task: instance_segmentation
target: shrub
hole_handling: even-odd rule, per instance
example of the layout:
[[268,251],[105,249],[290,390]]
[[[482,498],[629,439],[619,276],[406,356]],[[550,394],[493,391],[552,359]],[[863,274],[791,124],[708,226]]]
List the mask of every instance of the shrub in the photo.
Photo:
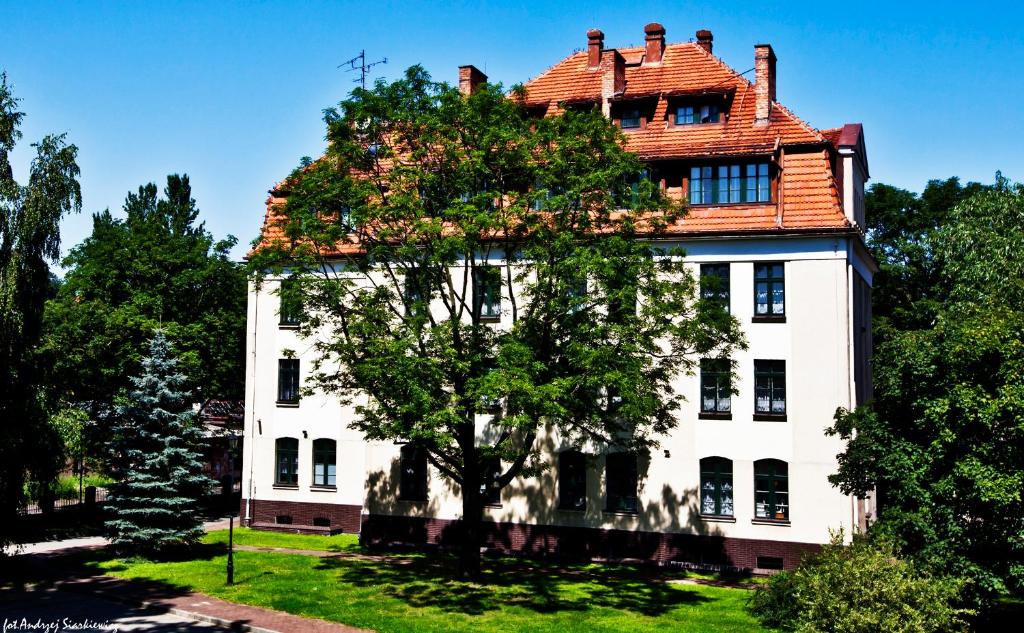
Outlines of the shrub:
[[966,629],[964,618],[970,613],[957,605],[964,584],[961,580],[927,575],[896,555],[894,547],[888,542],[857,539],[849,546],[843,545],[843,534],[840,530],[819,553],[804,560],[797,569],[775,575],[755,592],[750,603],[750,610],[767,626],[804,632],[852,633],[865,631],[888,633],[921,633]]

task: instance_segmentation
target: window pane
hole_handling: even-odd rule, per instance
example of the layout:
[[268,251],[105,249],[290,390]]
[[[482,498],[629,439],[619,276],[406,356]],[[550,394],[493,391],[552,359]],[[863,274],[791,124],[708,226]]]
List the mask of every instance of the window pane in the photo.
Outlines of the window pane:
[[772,313],[778,315],[784,314],[784,287],[782,283],[772,283]]
[[702,503],[701,512],[707,514],[715,514],[716,510],[715,505],[715,486],[712,480],[706,480],[702,486]]
[[733,491],[731,477],[727,481],[723,481],[721,488],[721,501],[720,514],[731,516],[734,514],[733,501]]
[[768,311],[768,286],[767,282],[757,282],[755,285],[755,314],[760,315],[766,315]]

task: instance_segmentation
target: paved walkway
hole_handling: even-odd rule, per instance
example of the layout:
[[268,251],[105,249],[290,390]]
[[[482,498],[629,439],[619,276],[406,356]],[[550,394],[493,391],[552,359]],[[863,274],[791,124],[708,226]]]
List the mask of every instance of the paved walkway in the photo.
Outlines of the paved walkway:
[[151,633],[215,633],[223,631],[223,627],[210,623],[197,621],[155,609],[134,608],[90,594],[61,591],[50,588],[19,591],[7,591],[0,593],[0,611],[9,631],[30,630],[46,631],[50,633],[77,632],[145,631]]
[[263,608],[232,603],[199,593],[186,591],[161,583],[138,581],[129,581],[108,576],[97,575],[66,580],[56,584],[60,590],[88,594],[152,610],[161,611],[199,622],[207,622],[235,631],[250,631],[257,633],[373,633],[368,631],[322,620],[303,617]]
[[[103,547],[109,544],[106,538],[99,536],[67,539],[56,541],[46,541],[22,544],[16,553],[23,554],[50,553],[85,548],[93,549]],[[206,532],[228,528],[228,519],[214,519],[203,524]]]
[[[251,631],[255,633],[373,633],[344,625],[252,606],[236,604],[164,583],[121,579],[94,573],[90,570],[74,566],[64,555],[76,551],[106,547],[107,541],[99,537],[30,544],[17,557],[20,569],[28,571],[27,577],[0,594],[0,604],[7,619],[52,620],[65,618],[64,607],[76,617],[102,623],[113,618],[123,618],[124,622],[117,625],[119,630],[158,631],[202,631],[211,630]],[[225,520],[205,524],[207,531],[228,527]],[[190,623],[205,623],[203,628],[189,628]],[[171,618],[152,618],[162,614]]]

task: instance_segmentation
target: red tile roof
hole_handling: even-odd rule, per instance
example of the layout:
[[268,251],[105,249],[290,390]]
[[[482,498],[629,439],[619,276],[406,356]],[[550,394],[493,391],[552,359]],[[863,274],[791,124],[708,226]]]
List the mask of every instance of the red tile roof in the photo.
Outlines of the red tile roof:
[[[644,129],[625,131],[626,148],[649,162],[725,157],[759,157],[772,159],[781,172],[774,203],[691,207],[685,219],[670,228],[670,234],[730,234],[854,230],[845,216],[833,172],[836,150],[863,141],[858,123],[821,131],[810,126],[776,101],[772,104],[768,122],[755,122],[756,100],[754,85],[696,42],[666,44],[661,63],[644,65],[644,47],[617,49],[625,61],[625,87],[615,100],[643,99],[656,100],[651,120]],[[602,69],[588,68],[588,52],[575,52],[525,84],[527,105],[545,107],[548,116],[561,112],[564,104],[602,101]],[[673,97],[717,95],[723,99],[721,123],[669,126],[667,112]],[[283,236],[275,226],[275,207],[285,201],[275,189],[269,199],[262,244]],[[359,252],[355,242],[338,246],[338,254]],[[681,196],[684,187],[668,192]]]

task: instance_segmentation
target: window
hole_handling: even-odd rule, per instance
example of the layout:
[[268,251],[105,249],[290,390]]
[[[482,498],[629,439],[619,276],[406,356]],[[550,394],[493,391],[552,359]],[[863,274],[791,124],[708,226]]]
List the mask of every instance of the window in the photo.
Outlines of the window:
[[339,226],[345,230],[350,231],[353,229],[352,220],[352,210],[348,205],[344,205],[339,208],[336,218],[336,221]]
[[637,129],[642,127],[642,116],[641,109],[636,106],[626,106],[621,110],[620,125],[622,129]]
[[299,359],[279,359],[278,394],[278,403],[287,404],[296,404],[299,400]]
[[695,105],[681,106],[676,109],[676,125],[683,125],[705,123],[718,123],[720,119],[720,112],[718,104],[707,104],[705,105]]
[[474,311],[481,320],[499,320],[501,313],[501,272],[498,267],[490,266],[474,268],[473,276]]
[[425,501],[427,497],[427,457],[425,449],[413,444],[407,444],[402,447],[400,457],[400,469],[399,498],[408,501]]
[[732,461],[722,457],[709,457],[700,460],[701,480],[701,513],[706,515],[727,516],[733,516],[734,512],[733,503],[733,484]]
[[282,326],[299,326],[302,315],[302,304],[300,288],[297,280],[293,279],[285,279],[281,281],[279,289],[279,324]]
[[316,439],[313,443],[313,462],[314,466],[313,481],[313,486],[330,486],[332,487],[336,485],[336,444],[335,440],[329,439]]
[[762,203],[771,201],[768,162],[758,163],[692,166],[690,171],[689,202],[694,204]]
[[635,453],[609,453],[606,462],[607,511],[634,513],[638,511],[638,502],[637,491],[638,487],[637,458]]
[[637,286],[632,282],[634,278],[629,271],[617,265],[611,272],[612,277],[608,281],[608,313],[609,321],[613,323],[623,323],[627,317],[635,316],[637,311]]
[[773,459],[765,459],[754,462],[755,514],[755,519],[785,521],[789,519],[788,477],[788,466],[786,462]]
[[275,483],[279,485],[298,486],[298,440],[294,438],[280,438],[275,441],[276,455],[276,468]]
[[755,304],[754,317],[783,317],[785,313],[785,286],[784,263],[754,264],[754,294]]
[[587,279],[584,275],[570,279],[567,284],[566,291],[566,296],[568,303],[568,314],[574,314],[583,310],[586,306],[587,291],[588,291]]
[[730,264],[702,264],[700,268],[700,290],[702,299],[718,303],[724,310],[728,311],[730,307]]
[[701,402],[700,413],[707,417],[731,417],[731,368],[729,359],[702,359],[700,364],[701,380]]
[[640,193],[641,182],[651,182],[651,173],[650,169],[644,168],[638,173],[629,175],[624,179],[622,188],[618,194],[616,204],[620,207],[633,209],[638,207],[640,202]]
[[785,416],[786,412],[786,389],[785,360],[755,360],[755,420],[759,415],[773,419]]
[[414,269],[407,272],[404,279],[404,297],[408,316],[414,316],[428,312],[434,286],[431,282],[431,276],[425,270]]
[[501,474],[501,463],[498,457],[484,458],[482,470],[481,495],[484,505],[497,506],[501,505],[500,489],[496,483]]
[[568,450],[559,453],[559,508],[569,510],[586,510],[587,489],[586,459],[583,453],[573,450]]

